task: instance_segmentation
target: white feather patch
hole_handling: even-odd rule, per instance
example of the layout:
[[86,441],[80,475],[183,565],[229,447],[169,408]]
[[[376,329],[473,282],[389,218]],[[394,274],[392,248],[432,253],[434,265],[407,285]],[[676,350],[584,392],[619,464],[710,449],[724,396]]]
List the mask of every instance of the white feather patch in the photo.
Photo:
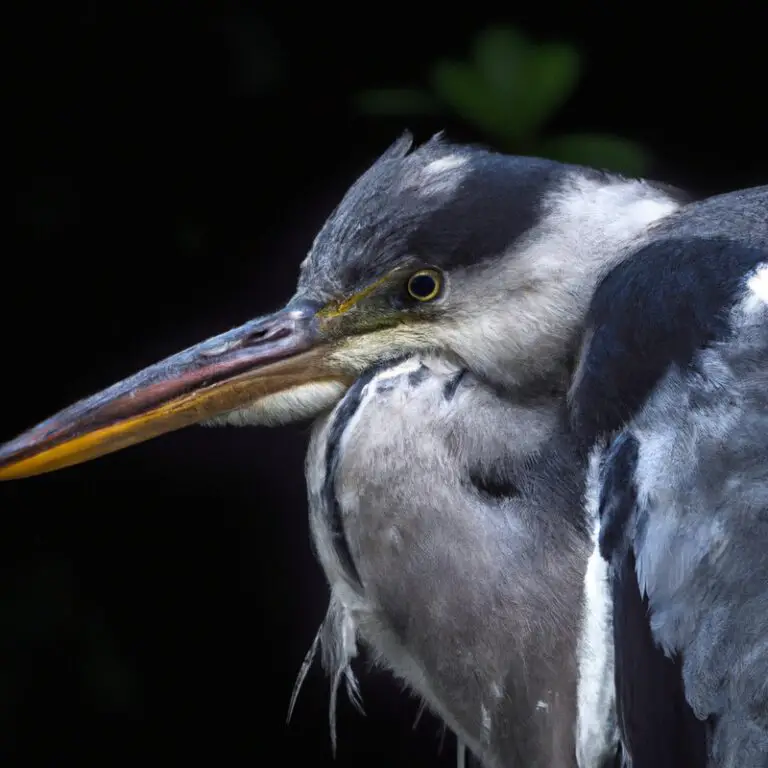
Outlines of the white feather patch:
[[576,729],[576,743],[577,763],[580,768],[596,765],[615,751],[619,739],[615,716],[615,702],[611,637],[612,612],[608,580],[608,565],[599,552],[599,517],[598,512],[600,459],[602,455],[602,446],[597,446],[590,457],[585,497],[586,510],[592,523],[593,550],[588,561],[584,582],[584,607],[579,648],[578,711]]
[[768,304],[768,263],[760,266],[748,281],[748,286],[750,293],[749,299],[751,304]]
[[468,157],[459,154],[442,157],[427,164],[413,181],[413,185],[421,196],[442,195],[451,195],[458,189],[466,174],[464,168],[468,162]]
[[344,394],[346,387],[339,382],[327,381],[307,384],[261,398],[252,404],[203,422],[204,426],[275,426],[314,417],[331,408]]

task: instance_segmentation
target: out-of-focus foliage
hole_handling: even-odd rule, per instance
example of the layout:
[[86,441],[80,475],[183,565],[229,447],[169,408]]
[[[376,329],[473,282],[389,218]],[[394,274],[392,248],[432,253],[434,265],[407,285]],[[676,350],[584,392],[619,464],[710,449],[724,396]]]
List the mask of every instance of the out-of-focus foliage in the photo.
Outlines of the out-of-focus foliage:
[[251,96],[258,96],[281,85],[285,77],[286,62],[278,40],[272,28],[255,13],[242,9],[237,13],[222,17],[220,27],[230,54],[233,80],[233,84],[239,93]]
[[581,56],[573,46],[556,43],[536,44],[509,27],[491,27],[478,35],[473,45],[472,55],[468,61],[440,60],[428,71],[428,89],[409,88],[375,89],[358,94],[357,103],[360,110],[370,115],[414,116],[450,112],[476,129],[491,143],[501,150],[517,154],[535,155],[612,170],[631,175],[643,175],[650,161],[647,151],[634,142],[618,136],[584,133],[550,136],[543,133],[552,119],[575,92],[581,76]]
[[77,689],[83,706],[93,712],[124,713],[131,711],[139,702],[138,681],[131,666],[118,650],[110,628],[96,607],[83,598],[71,563],[52,553],[39,553],[15,562],[3,562],[0,583],[0,657],[3,661],[3,671],[0,675],[0,738],[7,740],[14,726],[13,708],[31,691],[41,690],[47,683],[44,676],[53,668],[61,672],[55,661],[62,658],[70,660],[64,667],[72,672],[66,683]]

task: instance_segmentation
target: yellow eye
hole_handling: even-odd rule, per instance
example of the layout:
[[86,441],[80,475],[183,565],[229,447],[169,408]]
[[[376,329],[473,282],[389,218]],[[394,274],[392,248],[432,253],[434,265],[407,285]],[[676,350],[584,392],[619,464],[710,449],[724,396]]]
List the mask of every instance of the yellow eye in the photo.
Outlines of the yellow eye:
[[421,302],[425,302],[430,301],[437,297],[440,292],[441,286],[441,276],[436,270],[427,269],[415,273],[408,279],[407,289],[410,296],[415,299]]

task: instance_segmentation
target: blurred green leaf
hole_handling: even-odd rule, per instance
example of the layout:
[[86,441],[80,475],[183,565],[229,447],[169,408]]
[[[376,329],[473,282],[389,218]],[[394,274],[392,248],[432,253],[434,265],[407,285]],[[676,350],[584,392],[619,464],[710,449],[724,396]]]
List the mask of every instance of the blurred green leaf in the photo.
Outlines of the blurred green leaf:
[[643,176],[651,160],[649,153],[635,142],[612,135],[586,134],[573,134],[553,138],[540,142],[537,147],[537,153],[545,157],[565,162],[584,165],[595,168],[619,172],[629,176]]
[[490,87],[490,97],[495,100],[497,111],[503,116],[507,138],[516,141],[529,139],[557,112],[574,91],[580,77],[580,56],[573,47],[560,44],[534,45],[514,29],[503,27],[493,27],[480,34],[475,45],[474,59],[476,67]]
[[273,29],[257,15],[250,11],[240,10],[221,22],[221,28],[232,56],[233,74],[243,92],[248,95],[259,95],[277,87],[286,77],[286,66],[282,49]]
[[402,88],[393,88],[389,89],[375,89],[364,91],[357,95],[356,102],[359,109],[364,113],[376,115],[405,115],[434,114],[440,110],[440,106],[437,100],[428,92],[416,89]]
[[580,78],[581,70],[579,53],[571,46],[556,44],[549,44],[534,48],[527,63],[527,82],[519,100],[516,122],[522,136],[530,137],[536,134],[562,107],[573,94]]
[[484,31],[478,36],[474,48],[474,66],[489,87],[488,94],[496,103],[497,110],[503,115],[506,133],[510,136],[518,134],[517,125],[518,104],[528,86],[526,79],[528,64],[532,51],[530,43],[520,34],[513,29],[502,27],[494,27]]
[[629,175],[643,175],[650,162],[650,156],[640,145],[616,136],[589,134],[576,134],[538,140],[542,130],[575,92],[581,75],[581,55],[575,47],[563,43],[535,44],[512,27],[499,26],[487,28],[475,38],[471,59],[467,63],[445,59],[434,65],[429,75],[429,91],[407,88],[370,90],[357,95],[357,105],[362,112],[379,115],[422,115],[439,113],[443,105],[475,128],[502,151],[515,153],[536,154],[554,159],[620,172]]
[[509,136],[509,127],[504,113],[499,108],[491,87],[477,70],[453,61],[442,61],[435,65],[431,74],[431,84],[438,96],[463,119],[475,126],[492,137],[505,141]]

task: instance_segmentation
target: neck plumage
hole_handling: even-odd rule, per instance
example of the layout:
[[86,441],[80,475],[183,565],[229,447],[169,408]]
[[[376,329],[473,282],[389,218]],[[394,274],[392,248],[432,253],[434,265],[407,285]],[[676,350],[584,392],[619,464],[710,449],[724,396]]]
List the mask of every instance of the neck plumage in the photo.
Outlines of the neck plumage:
[[460,332],[453,334],[449,345],[468,362],[476,373],[499,388],[518,393],[521,389],[565,391],[580,341],[584,319],[593,294],[600,280],[610,269],[642,245],[651,236],[655,225],[677,210],[683,203],[682,196],[647,182],[591,175],[587,172],[572,171],[543,198],[538,223],[506,252],[464,276],[475,302],[482,295],[483,309],[463,308]]

